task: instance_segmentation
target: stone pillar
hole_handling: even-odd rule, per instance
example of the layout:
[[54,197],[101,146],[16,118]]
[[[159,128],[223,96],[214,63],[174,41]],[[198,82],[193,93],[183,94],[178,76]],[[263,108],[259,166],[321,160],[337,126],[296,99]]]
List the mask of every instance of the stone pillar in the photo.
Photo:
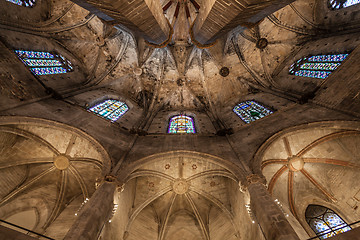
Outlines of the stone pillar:
[[98,188],[87,203],[85,205],[78,215],[77,218],[63,240],[82,240],[97,239],[103,226],[108,219],[111,213],[113,206],[114,193],[116,188],[115,179],[106,179]]
[[250,198],[250,204],[251,210],[260,226],[264,234],[266,239],[271,240],[299,240],[299,238],[294,230],[281,210],[274,201],[268,191],[265,185],[265,179],[257,175],[251,175],[247,177],[248,183],[247,188]]

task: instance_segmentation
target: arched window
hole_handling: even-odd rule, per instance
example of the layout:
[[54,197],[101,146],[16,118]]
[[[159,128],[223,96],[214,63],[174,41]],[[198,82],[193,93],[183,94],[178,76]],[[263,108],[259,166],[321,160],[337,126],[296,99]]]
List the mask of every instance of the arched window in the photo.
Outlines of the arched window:
[[360,0],[329,0],[328,3],[328,4],[331,9],[335,10],[352,6],[357,4],[360,3]]
[[349,54],[344,54],[320,55],[309,56],[301,58],[291,65],[289,72],[291,74],[297,76],[316,78],[324,79],[334,71]]
[[113,122],[120,118],[123,115],[129,110],[129,107],[123,102],[116,100],[112,99],[108,99],[88,109],[90,111],[106,119],[108,119],[112,121]]
[[233,108],[233,110],[245,123],[249,123],[261,118],[262,118],[273,113],[272,111],[266,108],[254,101],[246,101],[240,103]]
[[170,118],[168,130],[168,133],[195,133],[195,127],[193,118],[189,116],[183,115],[177,115]]
[[306,210],[305,214],[306,220],[309,225],[312,229],[317,235],[321,239],[325,239],[334,235],[345,232],[351,230],[351,227],[337,214],[332,210],[328,208],[322,206],[316,205],[309,205]]
[[66,59],[62,56],[60,54],[47,52],[33,51],[15,50],[15,52],[25,65],[29,67],[32,72],[36,75],[44,75],[55,74],[66,73],[74,70],[70,61]]
[[33,7],[35,5],[35,1],[37,0],[5,0],[7,1],[20,6],[29,7]]

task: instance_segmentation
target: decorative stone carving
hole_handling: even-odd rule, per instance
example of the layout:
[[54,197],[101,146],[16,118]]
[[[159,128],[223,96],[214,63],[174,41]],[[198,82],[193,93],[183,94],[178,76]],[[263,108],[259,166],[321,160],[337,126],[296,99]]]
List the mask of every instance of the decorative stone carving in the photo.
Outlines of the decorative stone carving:
[[140,68],[135,68],[133,71],[133,72],[136,76],[140,76],[142,73],[142,69]]
[[175,193],[181,195],[179,194],[184,194],[188,191],[189,187],[189,183],[183,179],[178,179],[174,181],[173,186],[173,190]]
[[124,182],[123,184],[119,185],[121,184],[117,185],[117,192],[120,193],[124,191],[125,186]]
[[268,44],[268,40],[265,38],[261,38],[257,40],[256,45],[257,48],[262,49],[266,48]]
[[266,181],[265,177],[255,174],[252,174],[246,177],[248,184],[256,183],[258,182],[263,184],[266,185]]
[[304,162],[303,158],[299,157],[294,155],[294,156],[289,157],[288,160],[288,168],[292,171],[294,172],[302,170],[304,166]]
[[222,67],[219,72],[222,77],[225,77],[229,75],[230,71],[228,67]]

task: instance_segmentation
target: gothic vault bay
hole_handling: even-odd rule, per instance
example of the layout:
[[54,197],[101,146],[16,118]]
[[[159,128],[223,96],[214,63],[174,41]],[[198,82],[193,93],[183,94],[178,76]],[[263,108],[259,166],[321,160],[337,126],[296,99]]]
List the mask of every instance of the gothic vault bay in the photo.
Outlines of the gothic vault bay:
[[0,240],[56,239],[75,240],[300,240],[311,239],[354,240],[360,238],[360,0],[70,0],[0,0]]

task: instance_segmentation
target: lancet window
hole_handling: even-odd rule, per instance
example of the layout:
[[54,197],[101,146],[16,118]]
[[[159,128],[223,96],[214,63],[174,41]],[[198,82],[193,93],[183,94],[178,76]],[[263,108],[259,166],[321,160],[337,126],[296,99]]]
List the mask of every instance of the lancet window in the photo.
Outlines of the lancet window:
[[194,119],[192,117],[184,115],[178,115],[171,117],[169,122],[168,133],[194,133],[196,132],[195,129]]
[[91,112],[95,113],[95,114],[104,118],[112,121],[113,122],[117,120],[129,110],[129,107],[123,102],[116,100],[112,99],[108,99],[88,109]]
[[323,206],[315,205],[309,205],[306,210],[305,216],[307,222],[312,229],[317,235],[321,239],[325,239],[344,232],[351,230],[351,227],[337,214],[332,210]]
[[240,103],[233,108],[233,111],[246,123],[250,123],[264,117],[273,113],[274,112],[266,108],[258,103],[254,101],[246,101]]
[[328,77],[348,56],[348,53],[344,53],[342,54],[316,55],[301,58],[291,65],[289,70],[289,74],[297,76],[316,78],[324,79]]
[[59,54],[53,52],[31,51],[19,50],[15,50],[15,52],[25,65],[36,75],[43,75],[58,74],[65,73],[73,71],[73,68],[70,61],[65,58]]

